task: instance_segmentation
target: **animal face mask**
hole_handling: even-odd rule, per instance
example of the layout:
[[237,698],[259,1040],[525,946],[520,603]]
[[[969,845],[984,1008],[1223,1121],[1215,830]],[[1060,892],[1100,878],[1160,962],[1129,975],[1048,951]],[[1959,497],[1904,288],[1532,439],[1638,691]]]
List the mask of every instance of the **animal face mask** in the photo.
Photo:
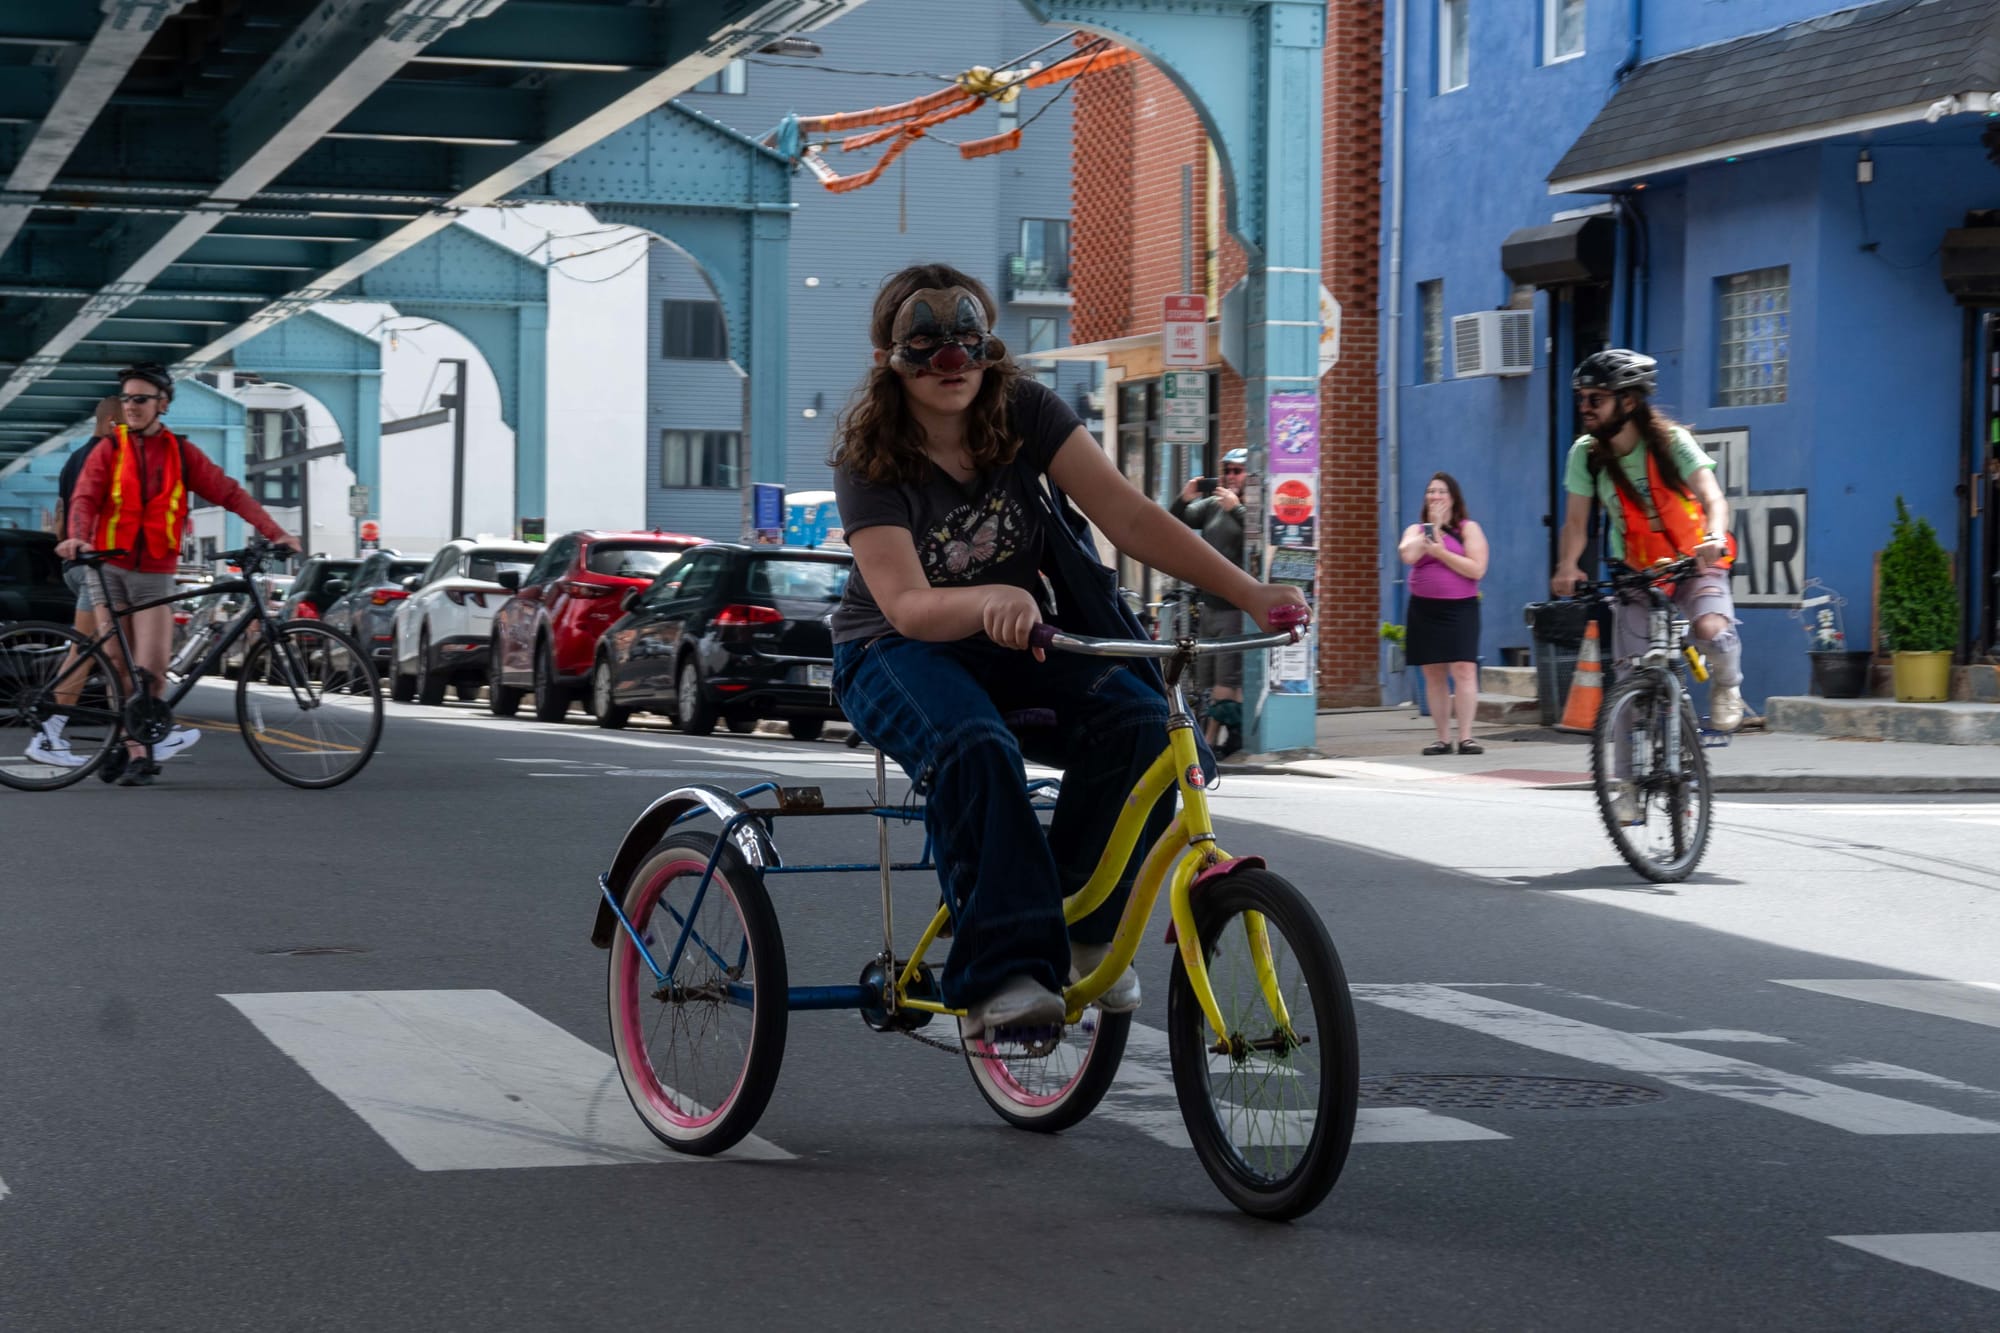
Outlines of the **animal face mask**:
[[923,289],[914,293],[899,307],[892,328],[891,366],[910,378],[925,374],[954,375],[1002,360],[1007,353],[1003,343],[988,330],[983,305],[975,294],[961,286],[939,289]]

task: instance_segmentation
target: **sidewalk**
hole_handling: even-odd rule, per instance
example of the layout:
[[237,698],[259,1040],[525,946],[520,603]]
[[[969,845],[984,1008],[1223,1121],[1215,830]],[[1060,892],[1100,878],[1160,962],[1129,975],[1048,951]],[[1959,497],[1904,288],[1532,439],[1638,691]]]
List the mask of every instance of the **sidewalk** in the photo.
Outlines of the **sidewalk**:
[[[1485,748],[1484,755],[1423,757],[1420,750],[1436,738],[1432,721],[1407,707],[1323,712],[1318,717],[1316,749],[1322,757],[1258,756],[1224,766],[1228,769],[1387,782],[1455,782],[1542,787],[1587,786],[1591,778],[1588,739],[1537,726],[1478,724],[1474,736]],[[1717,792],[1846,792],[1875,793],[2000,792],[2000,746],[1937,745],[1836,739],[1799,734],[1746,731],[1707,753]]]

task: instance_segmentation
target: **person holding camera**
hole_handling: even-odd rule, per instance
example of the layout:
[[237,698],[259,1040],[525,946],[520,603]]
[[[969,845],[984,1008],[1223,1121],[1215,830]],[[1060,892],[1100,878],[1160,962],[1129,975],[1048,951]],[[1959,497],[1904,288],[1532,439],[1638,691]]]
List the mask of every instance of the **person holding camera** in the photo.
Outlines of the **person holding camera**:
[[[1228,450],[1222,457],[1220,478],[1202,476],[1190,480],[1170,506],[1171,515],[1201,532],[1204,540],[1234,566],[1241,567],[1244,547],[1245,515],[1241,494],[1247,478],[1247,449]],[[1195,688],[1210,692],[1203,733],[1219,759],[1228,757],[1241,749],[1242,717],[1241,654],[1202,655],[1195,660]],[[1231,603],[1204,591],[1199,594],[1200,632],[1207,638],[1243,633],[1242,613]]]
[[1407,527],[1398,546],[1399,557],[1410,567],[1405,660],[1423,671],[1429,708],[1438,738],[1421,752],[1429,757],[1452,753],[1451,724],[1455,716],[1458,730],[1457,754],[1483,754],[1483,747],[1471,738],[1477,707],[1480,624],[1478,583],[1488,568],[1489,547],[1481,527],[1469,519],[1458,482],[1446,472],[1436,472],[1426,486],[1424,520]]

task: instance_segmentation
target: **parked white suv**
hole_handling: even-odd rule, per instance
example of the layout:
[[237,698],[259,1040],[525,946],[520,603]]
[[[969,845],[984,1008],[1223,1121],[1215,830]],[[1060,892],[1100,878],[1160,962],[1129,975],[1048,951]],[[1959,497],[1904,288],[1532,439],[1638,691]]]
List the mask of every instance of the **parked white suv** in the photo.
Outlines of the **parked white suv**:
[[399,702],[442,703],[447,685],[455,686],[460,699],[474,699],[486,680],[494,611],[513,594],[496,581],[505,570],[525,574],[546,548],[542,543],[457,538],[440,549],[424,572],[404,582],[412,593],[395,614],[390,669],[392,698]]

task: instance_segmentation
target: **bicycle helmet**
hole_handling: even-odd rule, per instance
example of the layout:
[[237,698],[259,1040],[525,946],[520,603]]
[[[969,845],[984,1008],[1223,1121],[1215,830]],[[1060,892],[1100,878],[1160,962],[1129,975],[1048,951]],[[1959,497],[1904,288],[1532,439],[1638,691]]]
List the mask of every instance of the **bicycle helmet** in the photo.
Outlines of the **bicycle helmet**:
[[1649,396],[1657,389],[1657,363],[1654,358],[1629,349],[1613,348],[1598,352],[1588,357],[1577,366],[1572,379],[1572,391],[1593,390],[1617,392],[1634,392]]
[[1248,450],[1241,448],[1236,448],[1225,452],[1220,459],[1224,465],[1247,465],[1248,459]]
[[156,362],[134,364],[118,372],[117,378],[119,385],[130,379],[140,379],[152,385],[162,393],[166,399],[171,400],[174,393],[174,380],[164,365]]

